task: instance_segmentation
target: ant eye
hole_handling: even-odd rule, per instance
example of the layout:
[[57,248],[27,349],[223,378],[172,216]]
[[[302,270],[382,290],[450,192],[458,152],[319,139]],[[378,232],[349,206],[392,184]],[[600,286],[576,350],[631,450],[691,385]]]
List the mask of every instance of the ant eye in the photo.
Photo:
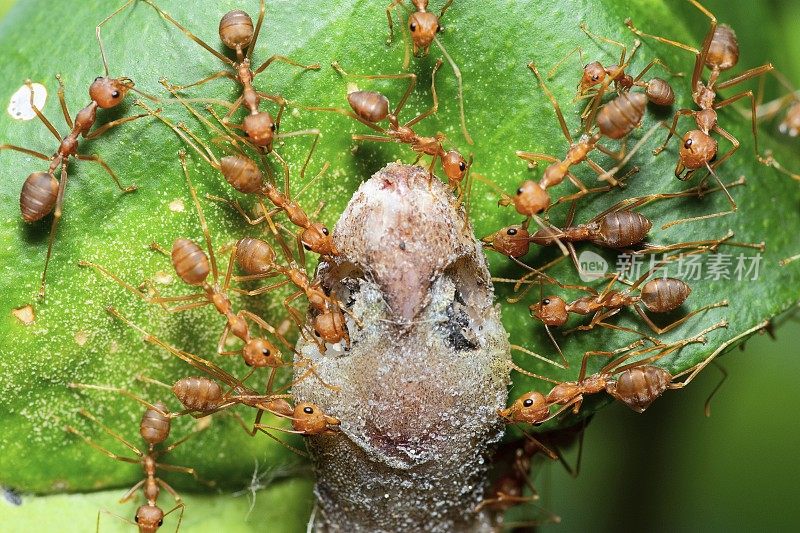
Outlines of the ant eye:
[[269,356],[270,354],[270,350],[265,348],[266,349],[262,349],[262,354],[265,356]]
[[111,96],[114,98],[118,98],[120,95],[119,91],[116,91],[116,90],[112,92]]
[[522,188],[518,188],[516,193],[517,195],[521,195],[523,193],[523,189]]
[[533,405],[533,400],[529,398],[529,399],[524,400],[523,405],[525,407],[529,407]]
[[307,243],[303,243],[304,250],[311,251],[311,247]]
[[102,80],[102,77],[98,77],[100,76],[96,77],[94,81],[96,82]]
[[593,75],[592,77],[592,81],[597,81],[599,78],[599,76],[597,75]]
[[276,125],[273,123],[270,127],[270,128],[273,132],[276,131]]
[[549,299],[546,299],[542,300],[542,305],[546,305],[545,306],[550,304],[551,303]]
[[412,23],[410,23],[409,27],[412,32],[416,31],[417,26],[416,25],[413,21]]
[[313,408],[308,406],[303,409],[304,413],[309,414],[313,414],[314,412]]
[[437,30],[435,31],[440,32],[444,31],[443,30],[443,27],[442,29],[441,25],[437,25]]
[[689,149],[693,144],[693,140],[691,139],[687,139],[684,144],[685,149]]
[[[137,514],[134,519],[136,523],[139,523],[139,518],[138,514]],[[100,79],[99,77],[98,79]]]
[[163,519],[161,520],[159,520],[158,525],[159,527],[163,525]]
[[459,163],[459,168],[461,171],[465,171],[467,167],[465,161],[464,163],[463,161]]
[[507,234],[512,236],[517,234],[517,229],[515,228],[510,228],[507,230]]
[[329,234],[329,232],[328,228],[323,226],[321,232],[326,236],[330,235]]

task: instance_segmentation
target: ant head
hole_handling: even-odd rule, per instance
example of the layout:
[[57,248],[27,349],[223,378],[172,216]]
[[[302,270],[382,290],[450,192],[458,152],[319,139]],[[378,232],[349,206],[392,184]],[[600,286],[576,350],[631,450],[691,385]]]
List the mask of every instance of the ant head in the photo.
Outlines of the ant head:
[[339,426],[340,422],[338,419],[325,415],[323,411],[315,404],[308,402],[301,402],[296,405],[293,412],[292,423],[294,430],[301,432],[308,435],[313,435],[327,432],[331,429],[330,426]]
[[200,285],[205,282],[210,272],[209,261],[205,253],[199,246],[189,239],[179,238],[174,241],[171,253],[171,260],[177,275],[186,283],[190,285]]
[[248,137],[255,145],[271,149],[272,144],[277,127],[271,115],[267,112],[259,112],[259,113],[247,115],[244,119],[242,123],[243,128]]
[[219,26],[219,36],[223,43],[229,48],[236,50],[240,50],[249,46],[254,36],[254,26],[251,18],[246,12],[239,10],[234,10],[227,13],[221,18]]
[[338,255],[338,251],[335,246],[333,241],[333,237],[329,229],[321,223],[313,223],[304,229],[301,235],[301,241],[305,249],[319,254],[323,256],[333,256]]
[[155,533],[163,524],[164,512],[156,505],[145,504],[138,508],[134,518],[140,533]]
[[343,314],[338,310],[324,312],[314,317],[313,322],[313,328],[315,333],[324,341],[328,343],[334,344],[346,338],[347,332]]
[[365,91],[359,90],[348,93],[347,98],[350,105],[354,112],[361,118],[372,123],[376,123],[386,119],[389,114],[389,100],[381,93],[374,91]]
[[245,237],[237,241],[235,259],[240,268],[250,275],[264,274],[272,270],[275,265],[275,253],[272,247],[264,241],[259,239],[249,237]]
[[529,308],[531,315],[540,320],[546,325],[559,327],[566,323],[568,316],[564,300],[556,296],[548,296],[537,303],[530,306]]
[[90,84],[89,93],[90,98],[101,108],[105,109],[114,107],[121,103],[128,91],[134,88],[134,82],[128,78],[120,78],[98,77]]
[[520,185],[513,199],[514,206],[519,213],[525,216],[529,216],[540,213],[550,205],[550,197],[544,188],[537,182],[531,180],[527,180]]
[[431,44],[437,33],[442,30],[440,25],[438,16],[432,13],[419,11],[409,15],[409,28],[413,43],[414,55],[427,55]]
[[607,74],[605,69],[601,63],[597,61],[586,64],[579,84],[579,94],[583,95],[589,87],[603,83]]
[[242,353],[244,361],[247,366],[259,368],[267,367],[276,368],[282,365],[281,351],[267,340],[262,338],[253,338],[248,341],[243,348]]
[[499,411],[500,416],[512,422],[517,422],[533,424],[540,424],[550,415],[549,410],[550,404],[548,404],[545,397],[540,393],[535,391],[531,391],[519,397],[509,408]]
[[691,130],[684,135],[681,146],[679,151],[680,161],[686,168],[693,169],[704,167],[716,156],[717,150],[717,142],[707,134],[699,130]]
[[482,239],[482,242],[489,244],[495,250],[500,253],[509,257],[518,258],[522,257],[527,254],[529,250],[530,236],[529,232],[522,225],[514,225],[502,229]]
[[461,153],[455,150],[449,150],[441,157],[441,162],[443,170],[448,179],[452,183],[456,183],[462,181],[469,167],[468,163]]

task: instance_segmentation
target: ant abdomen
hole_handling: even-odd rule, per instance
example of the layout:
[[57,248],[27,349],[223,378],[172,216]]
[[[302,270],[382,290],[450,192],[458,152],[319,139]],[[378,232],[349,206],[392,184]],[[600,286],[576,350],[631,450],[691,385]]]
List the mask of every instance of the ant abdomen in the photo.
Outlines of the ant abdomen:
[[380,93],[372,91],[360,91],[351,92],[347,96],[348,102],[355,113],[363,119],[369,122],[376,123],[385,119],[389,113],[389,102],[387,98]]
[[738,40],[734,31],[730,26],[723,24],[719,24],[715,29],[713,37],[709,47],[705,62],[709,68],[723,70],[729,69],[733,67],[737,64],[739,56],[739,51]]
[[249,237],[246,237],[239,240],[236,245],[236,263],[248,274],[254,275],[267,273],[274,267],[275,253],[271,246],[263,240]]
[[681,280],[673,278],[657,278],[646,283],[641,290],[641,300],[645,307],[651,311],[658,313],[670,312],[681,306],[691,293],[691,287]]
[[671,106],[675,100],[675,94],[669,83],[660,78],[653,78],[647,82],[645,93],[649,101],[658,106]]
[[248,158],[237,156],[227,156],[220,159],[220,170],[228,183],[238,191],[247,194],[257,193],[261,190],[263,183],[263,175],[260,170],[254,162]]
[[254,34],[254,27],[251,17],[245,12],[241,10],[234,10],[225,14],[221,19],[219,25],[219,34],[220,38],[227,47],[235,50],[244,48],[250,45]]
[[140,425],[140,434],[147,443],[153,445],[163,442],[169,435],[171,427],[171,421],[170,417],[164,414],[169,412],[167,406],[161,402],[155,402],[153,406],[157,409],[148,408],[143,414]]
[[34,172],[27,177],[22,187],[20,197],[20,207],[22,216],[25,221],[30,223],[40,220],[46,216],[52,211],[57,199],[58,194],[59,184],[53,175],[47,172]]
[[652,226],[652,222],[644,216],[637,212],[633,211],[615,211],[603,216],[598,222],[599,226],[598,237],[592,241],[601,245],[613,248],[624,248],[641,242],[646,236]]
[[624,92],[607,103],[597,114],[596,121],[602,135],[612,139],[620,139],[625,136],[637,126],[643,118],[647,102],[647,97],[641,93]]
[[190,285],[200,285],[204,283],[210,272],[209,261],[205,253],[199,246],[189,239],[180,238],[175,241],[172,248],[171,257],[172,263],[177,275],[186,283]]
[[616,380],[606,383],[606,392],[638,413],[644,412],[669,386],[672,380],[671,374],[662,368],[650,365],[646,365],[628,369],[617,376]]
[[222,390],[218,383],[210,379],[202,377],[187,377],[179,380],[174,383],[172,390],[177,398],[185,408],[198,411],[209,411],[219,406],[223,396]]

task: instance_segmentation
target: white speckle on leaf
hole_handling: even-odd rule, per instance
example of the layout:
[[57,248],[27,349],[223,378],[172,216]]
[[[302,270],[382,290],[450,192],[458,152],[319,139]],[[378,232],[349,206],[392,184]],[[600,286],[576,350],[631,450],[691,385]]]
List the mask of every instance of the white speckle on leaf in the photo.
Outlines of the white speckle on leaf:
[[[36,118],[36,114],[30,104],[31,89],[27,85],[23,84],[11,97],[7,110],[10,116],[17,120],[27,121]],[[45,87],[38,83],[32,83],[34,105],[40,110],[44,107],[47,96],[47,91]]]
[[169,207],[170,211],[175,212],[183,212],[185,211],[185,207],[184,203],[182,199],[178,198],[169,203]]
[[86,331],[80,330],[75,333],[74,338],[75,342],[80,346],[84,346],[87,342],[89,338],[89,334]]

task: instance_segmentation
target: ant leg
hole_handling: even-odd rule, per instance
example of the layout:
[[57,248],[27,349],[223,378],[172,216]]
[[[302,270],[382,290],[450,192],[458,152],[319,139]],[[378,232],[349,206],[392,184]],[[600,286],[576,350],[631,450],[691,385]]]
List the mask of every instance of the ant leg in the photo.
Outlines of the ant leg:
[[[438,110],[438,98],[436,90],[435,79],[436,74],[442,63],[441,59],[438,59],[432,71],[431,78],[431,85],[432,103],[431,107],[406,123],[404,125],[405,127],[410,128],[429,116],[435,114]],[[395,116],[400,110],[400,105],[395,112]],[[403,104],[406,102],[403,99]]]
[[233,67],[235,66],[235,62],[215,49],[193,34],[186,28],[179,23],[155,4],[152,0],[142,0],[155,9],[164,19],[171,23],[189,38],[223,62]]
[[[627,27],[635,34],[640,37],[651,38],[659,42],[682,49],[696,55],[696,63],[695,70],[698,63],[702,67],[704,60],[701,63],[701,52],[693,47],[679,42],[643,32],[635,27],[631,19],[627,18],[624,22]],[[693,80],[692,87],[694,88],[696,84],[693,75]],[[713,37],[713,29],[710,33]]]
[[[153,110],[143,102],[137,100],[136,104],[145,109],[153,116],[161,121],[172,130],[203,159],[211,166],[216,169],[220,169],[220,164],[210,149],[198,139],[188,130],[184,131],[170,121],[161,116],[160,112]],[[196,113],[191,107],[186,104],[184,100],[179,98],[179,101],[193,113]],[[202,121],[206,118],[198,116]]]
[[59,181],[59,186],[55,206],[53,212],[53,219],[51,225],[48,241],[48,246],[39,292],[39,298],[44,298],[45,294],[46,275],[52,253],[52,250],[59,221],[62,215],[63,199],[68,180],[67,165],[66,161],[61,162],[61,177]]
[[[161,463],[157,463],[157,467],[163,470],[167,471],[184,473],[193,477],[197,481],[206,485],[214,485],[214,483],[203,479],[199,476],[194,468]],[[167,484],[163,480],[159,479],[159,484],[169,492],[179,503],[181,500],[180,496]],[[192,437],[192,433],[161,451],[162,454],[174,448],[176,444],[184,443],[187,438]]]
[[217,352],[218,355],[222,355],[230,353],[234,355],[237,355],[241,353],[240,351],[232,352],[226,352],[224,348],[227,342],[230,332],[230,325],[226,324],[218,341]]
[[448,62],[452,69],[457,82],[458,94],[459,110],[462,133],[465,139],[469,145],[473,145],[474,142],[469,133],[466,126],[464,97],[463,94],[463,81],[460,69],[437,37],[434,37],[434,42],[440,50],[442,54]]
[[639,82],[646,72],[647,73],[653,66],[657,65],[661,66],[669,75],[675,77],[679,77],[683,76],[683,73],[674,73],[668,66],[668,65],[661,60],[657,58],[655,58],[648,63],[639,73],[633,80],[633,84],[639,85]]
[[303,109],[313,111],[335,112],[351,118],[359,122],[380,133],[386,133],[386,130],[377,124],[370,122],[362,118],[351,111],[346,109],[333,107],[302,106],[297,106]]
[[671,138],[676,132],[676,128],[678,120],[682,116],[689,116],[694,115],[695,111],[688,109],[679,109],[674,115],[671,127],[669,129],[669,133],[663,144],[659,147],[653,150],[653,155],[657,155],[666,149],[668,143]]
[[319,70],[321,65],[317,64],[305,65],[282,55],[273,55],[254,71],[253,77],[257,76],[272,64],[273,62],[278,61],[307,70]]
[[207,199],[221,203],[229,204],[249,225],[258,225],[266,220],[265,216],[260,216],[256,218],[251,218],[250,216],[239,203],[240,202],[210,194],[206,194]]
[[50,161],[51,157],[39,152],[15,145],[5,144],[0,145],[0,150],[12,150],[20,152],[42,159],[46,161]]
[[[393,0],[386,9],[386,12],[389,30],[389,35],[386,44],[388,45],[392,44],[394,36],[394,31],[393,12],[397,6],[401,6],[406,7],[403,0]],[[404,69],[407,68],[404,63]],[[402,24],[402,17],[401,22]]]
[[[303,180],[309,163],[318,144],[321,134],[320,130],[316,129],[305,129],[287,133],[283,133],[275,135],[275,139],[283,139],[293,137],[309,135],[314,137],[312,144],[301,168],[300,177]],[[291,199],[290,189],[288,181],[286,180],[284,194],[287,198]],[[327,165],[324,170],[327,170]]]
[[288,348],[293,349],[293,345],[271,325],[263,319],[254,313],[247,310],[241,310],[238,314],[243,317],[248,318],[254,322],[260,327],[273,335],[277,338]]
[[118,501],[120,504],[128,502],[136,493],[139,488],[145,483],[146,479],[142,479],[129,489]]
[[[627,47],[622,43],[606,37],[590,32],[586,24],[582,22],[579,26],[582,31],[591,39],[597,40],[619,47],[621,50],[621,54],[618,66],[619,68],[626,64]],[[640,44],[638,39],[635,44],[630,58],[628,58],[628,64],[638,48]]]
[[[241,387],[241,384],[232,376],[212,362],[202,358],[194,354],[180,350],[148,332],[117,311],[115,307],[106,307],[108,312],[131,328],[143,335],[146,342],[156,345],[188,363],[199,370],[208,374],[231,387]],[[213,412],[223,409],[229,405],[225,404],[226,405],[215,408]],[[203,417],[212,413],[203,413]],[[186,413],[192,412],[187,410]]]
[[[531,356],[544,362],[563,369],[566,367],[552,360],[521,346],[512,344],[510,346],[511,350],[516,350]],[[557,383],[551,379],[536,375],[532,375],[526,371],[521,371],[526,375],[530,375],[546,381]],[[515,364],[514,368],[520,371],[518,367],[517,368]]]
[[[335,60],[331,65],[338,72],[343,76],[364,79],[398,79],[409,78],[408,85],[403,95],[396,106],[392,114],[396,117],[405,105],[408,98],[413,91],[417,81],[417,76],[413,73],[389,74],[374,75],[352,74],[347,74]],[[439,66],[435,66],[433,71],[434,75]],[[441,59],[436,64],[438,65],[441,63]],[[435,97],[435,88],[434,90],[434,99]]]
[[213,248],[210,232],[206,219],[198,198],[196,190],[191,180],[186,163],[186,152],[182,150],[179,153],[180,164],[183,170],[190,194],[196,209],[206,244],[208,253],[211,263],[211,267],[214,281],[217,282],[219,278],[219,274],[215,254]]
[[100,165],[111,177],[120,190],[124,193],[132,192],[138,189],[138,186],[134,184],[127,186],[123,186],[115,173],[103,159],[97,154],[92,155],[76,154],[75,157],[79,160],[83,161],[94,162]]
[[34,100],[34,92],[31,80],[26,80],[25,83],[29,90],[29,104],[31,108],[42,122],[55,137],[61,143],[62,138],[58,131],[48,119],[44,115],[39,108],[35,105]]
[[202,79],[192,83],[184,85],[174,85],[168,82],[169,87],[167,88],[172,92],[182,91],[189,88],[197,87],[214,80],[225,77],[238,82],[238,78],[232,73],[226,70],[221,70]]
[[[616,166],[605,173],[598,176],[599,181],[605,181],[609,178],[612,177],[628,163],[633,156],[639,151],[644,144],[656,131],[664,123],[659,123],[652,126],[637,142],[627,154],[619,162]],[[627,177],[627,175],[621,180],[612,180],[617,182],[611,185],[617,185]],[[595,145],[602,151],[604,151],[599,145]],[[623,144],[623,152],[625,148]]]
[[[719,109],[743,98],[750,98],[751,104],[752,130],[754,141],[754,148],[755,154],[759,161],[763,163],[763,159],[759,153],[758,148],[757,119],[757,105],[752,90],[747,90],[749,91],[742,92],[724,100],[714,105],[714,109]],[[721,132],[717,131],[724,136]]]
[[109,77],[109,71],[108,64],[103,42],[101,36],[101,27],[112,18],[122,11],[128,6],[136,0],[128,0],[127,2],[99,23],[96,27],[96,39],[98,43],[104,68],[105,77]]
[[266,9],[265,0],[260,0],[259,16],[257,22],[254,32],[246,53],[246,57],[251,60],[256,43],[260,33],[264,18]]
[[680,319],[662,328],[655,325],[638,303],[633,306],[637,313],[653,331],[655,333],[659,335],[666,333],[677,327],[685,322],[690,318],[704,311],[715,308],[727,306],[729,301],[723,299],[722,301],[704,306],[689,313]]
[[573,140],[558,103],[551,91],[547,87],[535,64],[531,62],[528,65],[529,69],[535,74],[541,88],[551,103],[553,107],[565,138],[572,144]]
[[391,137],[387,137],[372,135],[367,135],[353,134],[352,139],[356,141],[360,141],[383,142],[395,142]]
[[703,361],[694,367],[674,376],[676,378],[681,376],[686,373],[690,375],[682,382],[682,386],[686,386],[710,363],[719,355],[729,347],[742,339],[768,327],[769,325],[769,320],[766,320],[721,344],[718,348]]
[[110,386],[86,384],[72,382],[67,384],[67,387],[73,389],[84,389],[97,390],[106,392],[110,392],[122,395],[139,403],[149,409],[153,410],[166,417],[172,418],[171,413],[164,411],[155,405],[149,402],[143,398],[132,393],[124,389]]
[[275,119],[275,123],[276,131],[280,131],[280,125],[283,114],[288,104],[287,100],[283,97],[279,95],[272,95],[267,93],[261,92],[256,91],[256,94],[261,98],[271,101],[275,103],[279,106],[279,110],[277,114]]
[[582,48],[579,46],[569,52],[561,59],[548,71],[547,75],[547,79],[550,80],[552,79],[559,68],[577,51],[579,55],[579,63],[583,66],[583,53]]
[[84,139],[91,140],[96,138],[103,134],[110,129],[125,123],[149,116],[149,113],[145,113],[114,120],[106,123],[88,134],[84,134]]
[[[132,451],[141,458],[146,455],[138,449],[138,448],[112,429],[104,424],[86,409],[80,409],[79,414],[100,426],[105,432],[123,445]],[[96,448],[106,454],[113,458],[126,462],[138,463],[138,460],[125,457],[125,458],[112,453],[98,445]],[[85,437],[77,431],[71,431],[68,426],[67,431],[83,437],[91,446],[93,441]]]
[[57,92],[62,112],[66,122],[69,128],[72,129],[74,126],[65,98],[64,84],[62,79],[61,74],[56,74],[56,78],[58,82],[59,86]]
[[[610,185],[615,186],[619,185],[619,183],[613,176],[615,170],[607,171],[604,169],[597,163],[590,158],[587,157],[586,160],[587,165],[596,173],[598,174],[598,181],[607,181]],[[586,190],[585,185],[581,190]]]
[[[761,76],[774,70],[774,66],[770,63],[769,63],[748,70],[724,82],[719,83],[716,87],[716,90],[720,91],[747,80],[756,77]],[[715,109],[720,106],[714,105]]]

